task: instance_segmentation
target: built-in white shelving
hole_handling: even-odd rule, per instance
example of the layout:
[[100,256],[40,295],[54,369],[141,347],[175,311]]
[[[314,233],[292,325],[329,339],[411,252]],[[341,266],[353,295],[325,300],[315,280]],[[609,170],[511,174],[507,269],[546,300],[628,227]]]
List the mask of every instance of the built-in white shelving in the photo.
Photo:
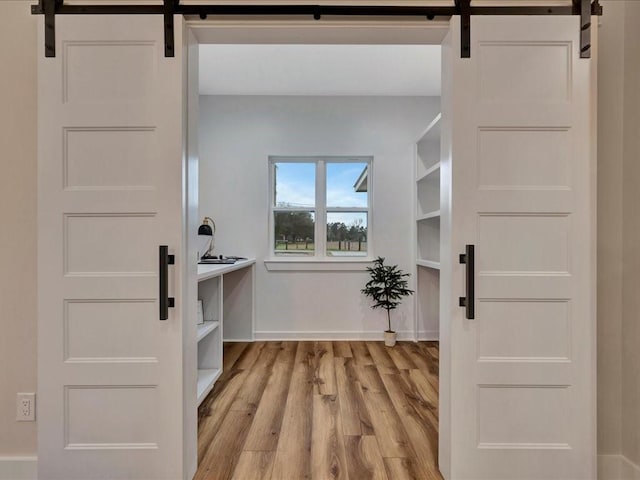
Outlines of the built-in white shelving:
[[219,321],[205,321],[204,324],[197,325],[197,341],[199,342],[203,339],[209,334],[212,333],[215,329],[219,327],[220,323]]
[[428,212],[426,213],[418,216],[417,219],[418,222],[431,219],[436,219],[440,217],[440,209],[435,211]]
[[421,176],[416,179],[416,182],[419,183],[426,180],[437,177],[439,177],[441,164],[439,160],[438,162],[427,169],[426,170]]
[[204,399],[212,389],[216,381],[223,371],[220,367],[216,369],[198,369],[197,376],[197,404],[200,405]]
[[415,297],[416,305],[416,335],[420,338],[428,337],[432,339],[434,334],[438,332],[439,318],[440,233],[441,200],[440,196],[441,188],[440,116],[439,114],[428,126],[415,145],[415,212],[416,226],[415,233],[416,249],[416,293]]
[[[238,260],[235,264],[216,264],[198,265],[198,297],[202,302],[204,323],[197,325],[197,400],[198,406],[205,399],[222,373],[223,363],[223,332],[230,340],[239,339],[251,341],[253,337],[254,309],[254,271],[255,259]],[[229,288],[225,297],[225,285]]]

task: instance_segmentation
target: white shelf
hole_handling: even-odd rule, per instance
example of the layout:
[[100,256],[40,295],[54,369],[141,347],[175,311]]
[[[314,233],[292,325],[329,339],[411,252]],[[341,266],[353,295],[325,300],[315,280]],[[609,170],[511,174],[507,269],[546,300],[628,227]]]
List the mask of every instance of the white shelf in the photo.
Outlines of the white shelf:
[[438,262],[420,259],[419,258],[416,262],[417,265],[420,266],[437,270],[440,270],[440,263]]
[[205,321],[204,324],[197,325],[197,341],[199,342],[209,334],[219,327],[220,321]]
[[418,216],[417,219],[418,222],[426,220],[440,217],[440,210],[435,211],[429,212],[423,215]]
[[440,112],[430,123],[425,129],[420,136],[416,141],[416,144],[423,140],[431,140],[435,139],[439,140],[440,134],[440,130],[439,128],[442,115]]
[[438,176],[440,172],[441,162],[438,162],[425,171],[425,173],[416,180],[416,183],[419,183],[428,178],[433,176],[435,178],[434,174],[438,174]]
[[443,179],[441,157],[441,115],[438,115],[428,126],[415,144],[415,214],[416,218],[415,229],[415,276],[415,322],[416,336],[421,332],[439,332],[440,273],[441,269],[440,259],[441,209],[441,184]]
[[215,382],[221,373],[221,369],[199,369],[197,373],[197,401],[198,407],[204,399],[212,389]]

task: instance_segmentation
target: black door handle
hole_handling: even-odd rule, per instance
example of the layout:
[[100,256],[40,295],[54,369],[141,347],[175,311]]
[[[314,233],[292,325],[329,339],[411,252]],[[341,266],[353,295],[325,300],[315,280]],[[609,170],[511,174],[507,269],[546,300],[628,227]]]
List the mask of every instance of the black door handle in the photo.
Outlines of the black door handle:
[[162,245],[159,248],[159,320],[168,320],[168,308],[173,308],[175,304],[174,298],[168,296],[168,265],[173,265],[175,262],[175,255],[168,255],[168,246]]
[[466,265],[466,297],[459,297],[459,306],[466,308],[466,319],[475,319],[475,284],[474,286],[475,271],[474,245],[466,245],[464,254],[460,254],[460,263]]

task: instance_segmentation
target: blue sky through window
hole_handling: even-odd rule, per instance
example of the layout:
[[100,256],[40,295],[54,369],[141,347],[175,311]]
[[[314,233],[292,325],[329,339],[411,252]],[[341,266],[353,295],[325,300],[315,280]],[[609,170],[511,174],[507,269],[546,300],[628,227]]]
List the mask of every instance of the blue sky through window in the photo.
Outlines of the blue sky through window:
[[287,206],[300,207],[308,207],[313,208],[315,204],[315,163],[291,163],[283,162],[281,163],[276,163],[276,206],[283,207]]
[[354,186],[363,170],[366,166],[366,163],[327,163],[326,167],[327,175],[327,207],[358,207],[367,208],[367,192],[356,192]]
[[[315,163],[285,162],[277,162],[276,167],[276,206],[283,207],[288,206],[314,208],[315,204]],[[364,208],[368,206],[367,192],[356,192],[354,186],[367,164],[363,163],[329,162],[326,164],[327,184],[327,208],[336,207],[350,208],[348,207]],[[357,220],[362,226],[367,227],[367,215],[363,213],[336,213],[331,213],[331,221],[344,223],[350,225]]]

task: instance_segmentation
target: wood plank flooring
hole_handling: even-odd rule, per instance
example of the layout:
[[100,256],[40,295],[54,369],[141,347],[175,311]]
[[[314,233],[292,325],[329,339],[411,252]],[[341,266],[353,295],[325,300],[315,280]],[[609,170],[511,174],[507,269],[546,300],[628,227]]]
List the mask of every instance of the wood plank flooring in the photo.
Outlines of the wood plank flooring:
[[296,480],[300,479],[401,480],[442,480],[437,467],[438,447],[438,342],[400,342],[391,349],[380,342],[318,341],[314,342],[276,342],[230,343],[224,345],[224,372],[199,409],[198,457],[199,465],[195,480]]

